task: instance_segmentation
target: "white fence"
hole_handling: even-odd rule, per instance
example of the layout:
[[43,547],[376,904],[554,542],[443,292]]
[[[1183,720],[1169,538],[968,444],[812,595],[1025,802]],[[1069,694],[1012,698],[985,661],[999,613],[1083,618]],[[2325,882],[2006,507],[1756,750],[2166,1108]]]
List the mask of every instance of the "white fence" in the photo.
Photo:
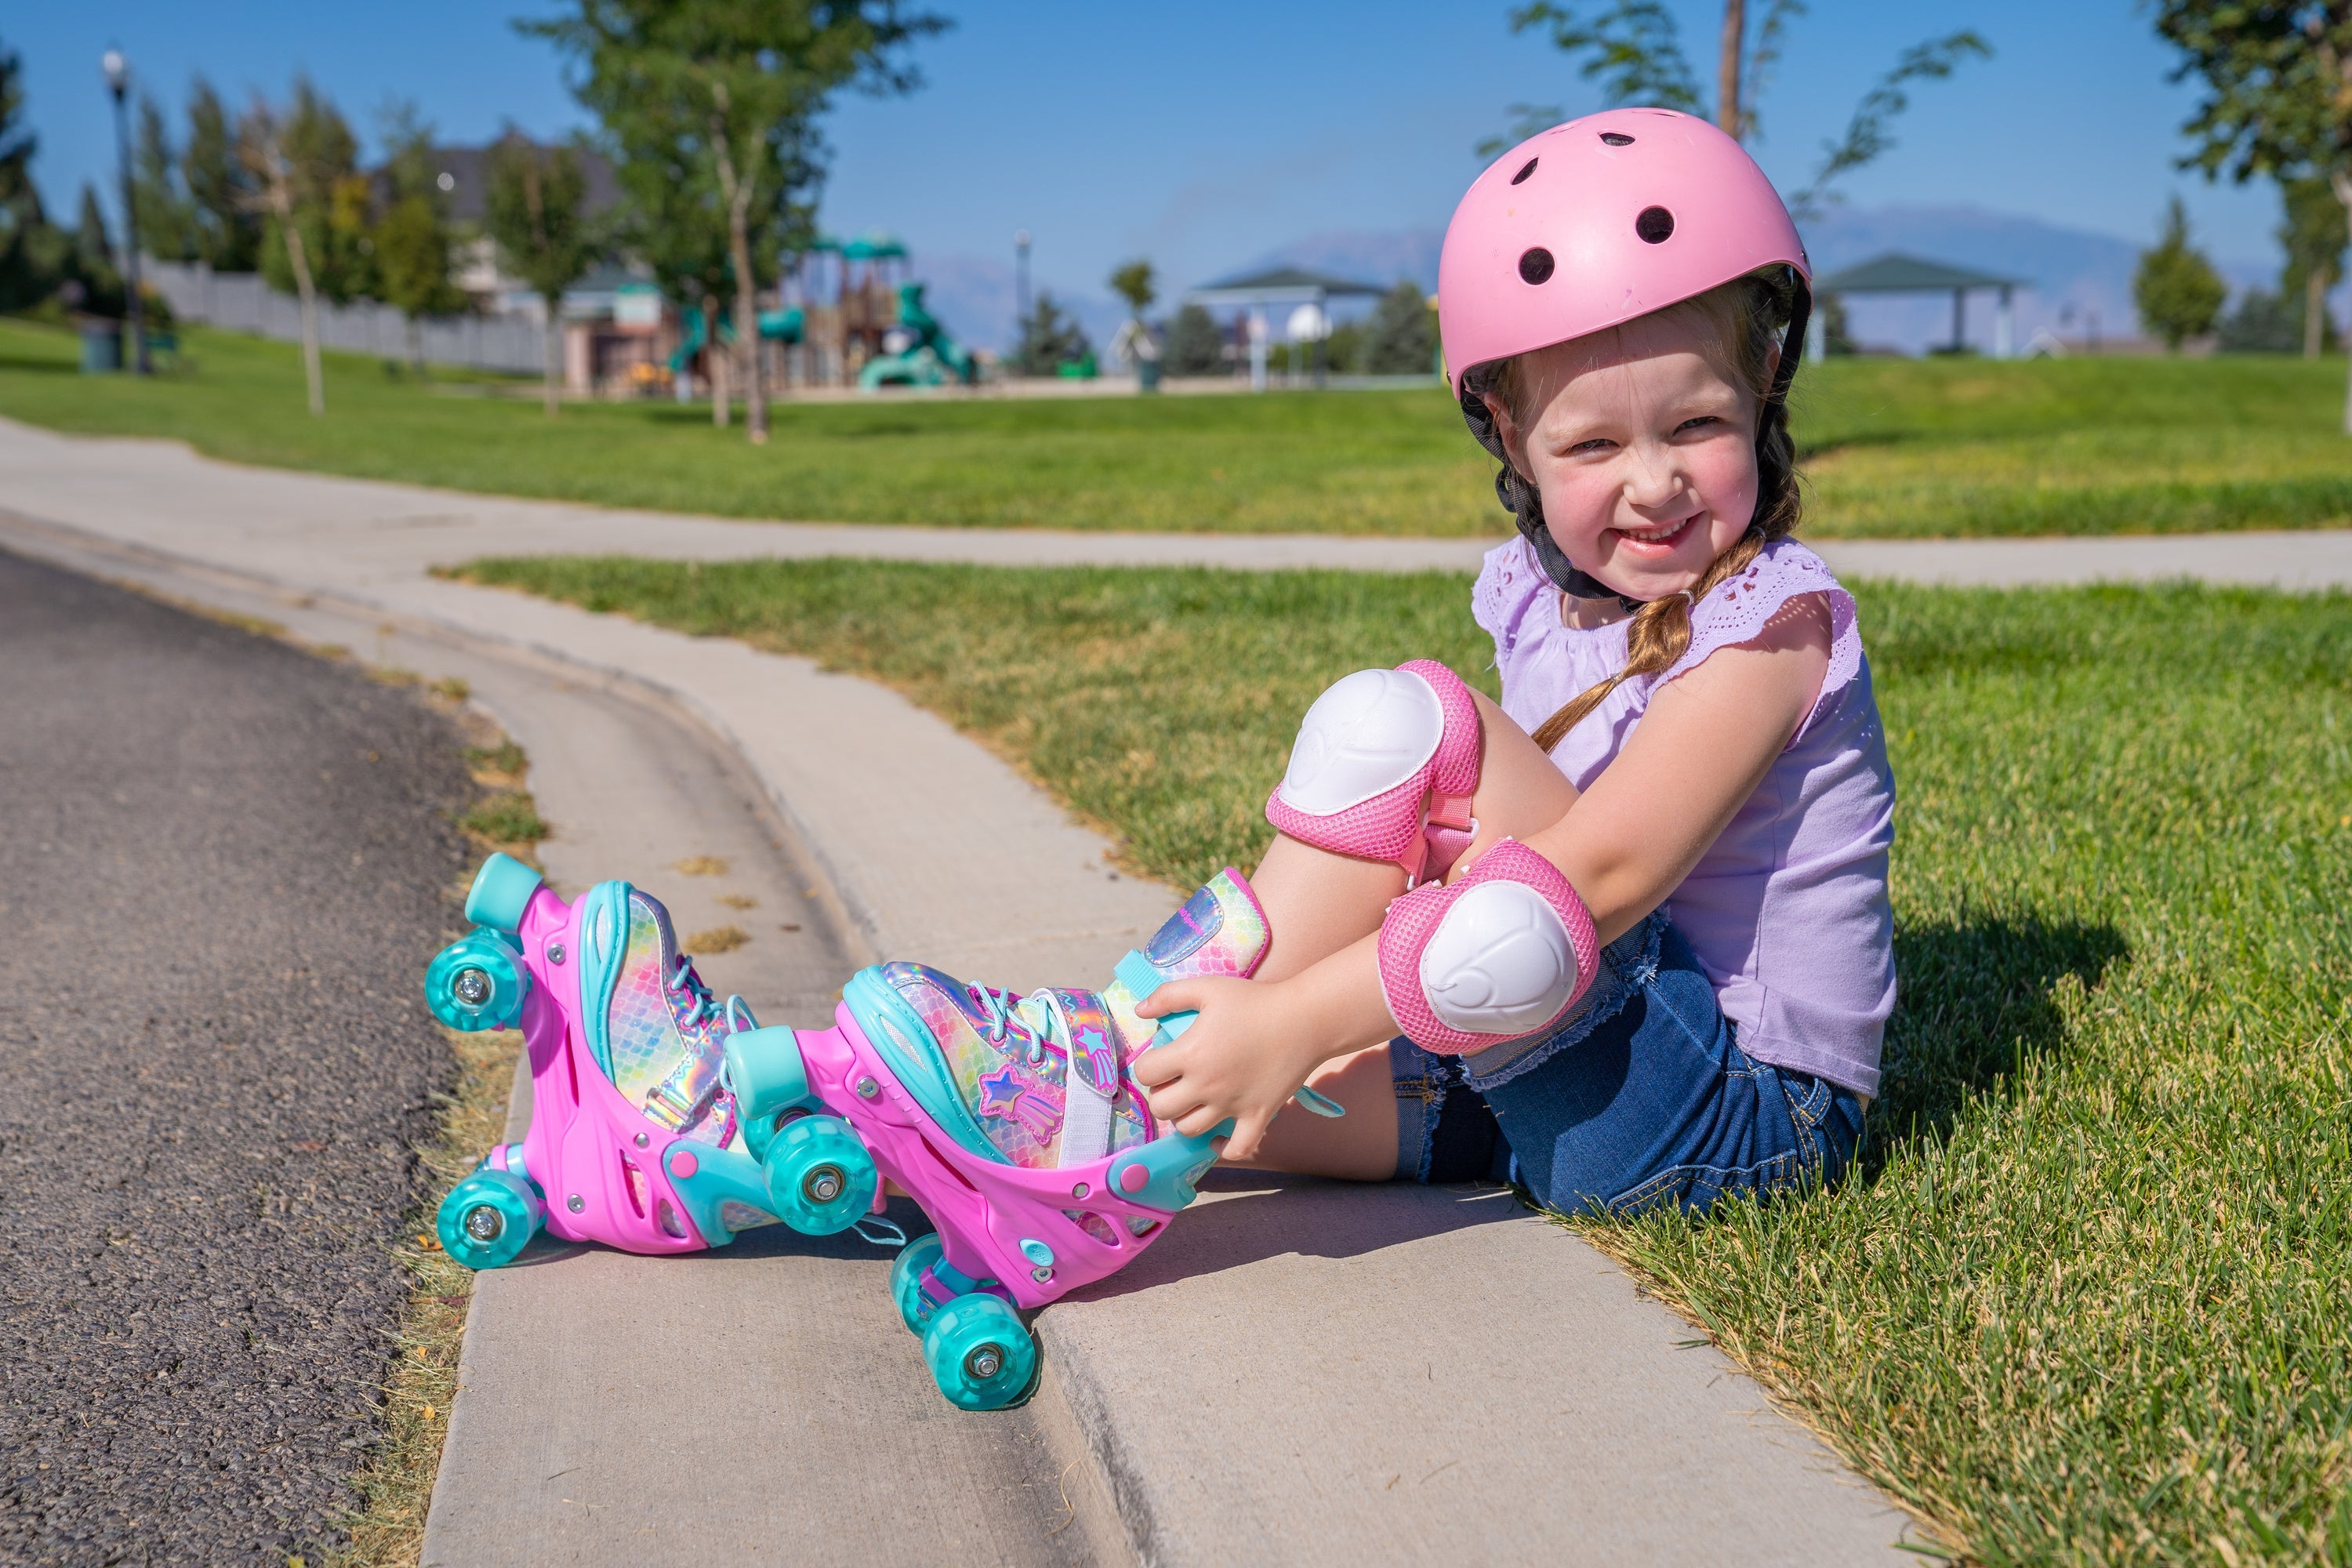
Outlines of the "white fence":
[[[142,275],[167,301],[177,319],[295,342],[301,337],[298,300],[271,289],[257,273],[216,273],[206,264],[162,261],[142,258]],[[425,319],[421,325],[423,356],[426,361],[516,374],[538,374],[544,368],[544,328],[527,318],[462,316]],[[343,306],[321,301],[319,310],[320,342],[325,347],[402,360],[409,354],[408,318],[395,308],[364,300]]]

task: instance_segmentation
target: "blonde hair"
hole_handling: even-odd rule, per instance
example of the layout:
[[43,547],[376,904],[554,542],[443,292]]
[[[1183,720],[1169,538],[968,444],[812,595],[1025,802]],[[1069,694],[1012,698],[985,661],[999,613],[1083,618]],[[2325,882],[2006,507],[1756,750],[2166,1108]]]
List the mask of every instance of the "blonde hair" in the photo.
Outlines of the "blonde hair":
[[[1801,353],[1801,345],[1781,343],[1780,329],[1789,321],[1790,291],[1786,282],[1769,275],[1751,275],[1659,311],[1697,313],[1709,328],[1704,336],[1719,356],[1719,364],[1758,399],[1758,500],[1752,520],[1741,538],[1717,556],[1692,589],[1643,605],[1634,612],[1627,632],[1628,658],[1624,668],[1578,695],[1535,729],[1533,738],[1548,753],[1626,679],[1664,671],[1687,650],[1691,637],[1690,611],[1712,588],[1746,569],[1767,544],[1791,534],[1801,520],[1801,502],[1785,403],[1771,396],[1776,349]],[[1523,355],[1480,367],[1475,393],[1492,395],[1507,408],[1523,431],[1533,422]],[[1513,509],[1534,508],[1521,515],[1540,515],[1534,485],[1507,456],[1498,488]]]

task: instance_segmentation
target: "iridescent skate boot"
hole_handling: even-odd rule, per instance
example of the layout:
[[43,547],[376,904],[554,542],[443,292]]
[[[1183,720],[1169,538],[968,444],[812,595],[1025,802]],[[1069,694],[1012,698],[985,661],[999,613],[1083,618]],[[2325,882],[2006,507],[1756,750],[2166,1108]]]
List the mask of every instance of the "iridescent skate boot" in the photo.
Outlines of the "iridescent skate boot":
[[[529,1050],[533,1093],[531,1126],[521,1143],[498,1146],[441,1204],[436,1231],[449,1256],[478,1270],[509,1262],[541,1226],[560,1237],[655,1255],[728,1245],[739,1230],[774,1222],[761,1167],[744,1148],[733,1098],[723,1084],[723,1049],[733,1034],[759,1026],[738,997],[719,1005],[678,945],[662,903],[622,880],[600,883],[570,906],[545,887],[536,870],[495,853],[477,875],[466,908],[477,929],[435,958],[425,983],[429,1006],[445,1024],[467,1031],[521,1024]],[[865,1207],[876,1197],[872,1185],[840,1196]]]
[[798,1197],[814,1175],[833,1182],[846,1169],[863,1184],[877,1170],[917,1198],[939,1228],[902,1251],[892,1271],[893,1294],[944,1395],[964,1409],[999,1408],[1025,1397],[1037,1368],[1034,1341],[1014,1309],[1039,1307],[1129,1264],[1187,1203],[1230,1122],[1204,1136],[1185,1136],[1160,1124],[1132,1084],[1129,1068],[1139,1052],[1181,1032],[1191,1017],[1143,1020],[1135,1007],[1171,979],[1252,973],[1267,950],[1267,922],[1244,879],[1229,868],[1195,894],[1143,950],[1128,953],[1102,992],[1048,989],[1021,998],[914,963],[885,963],[852,977],[831,1030],[757,1029],[731,1037],[725,1056],[751,1149],[764,1155],[773,1210],[805,1230]]

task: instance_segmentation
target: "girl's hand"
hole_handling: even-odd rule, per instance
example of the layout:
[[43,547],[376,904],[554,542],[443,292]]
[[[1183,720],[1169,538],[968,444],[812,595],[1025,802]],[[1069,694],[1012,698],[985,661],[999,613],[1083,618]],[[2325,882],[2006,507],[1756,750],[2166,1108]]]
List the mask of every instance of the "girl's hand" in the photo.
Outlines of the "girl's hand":
[[1326,1056],[1308,1020],[1297,1017],[1289,983],[1199,977],[1163,984],[1137,1011],[1149,1019],[1192,1009],[1200,1016],[1176,1041],[1139,1055],[1130,1068],[1155,1116],[1185,1134],[1202,1134],[1231,1117],[1236,1123],[1223,1150],[1227,1158],[1251,1159],[1272,1120]]

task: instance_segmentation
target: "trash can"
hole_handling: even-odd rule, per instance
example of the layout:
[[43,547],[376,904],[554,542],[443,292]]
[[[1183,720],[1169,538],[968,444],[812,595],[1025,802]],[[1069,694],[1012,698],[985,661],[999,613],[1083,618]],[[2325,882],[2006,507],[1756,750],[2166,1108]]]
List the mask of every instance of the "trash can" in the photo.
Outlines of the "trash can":
[[123,367],[122,323],[110,321],[90,320],[81,322],[79,329],[81,346],[80,369],[83,374],[100,374],[120,373]]
[[1144,393],[1151,393],[1159,390],[1161,377],[1161,365],[1157,358],[1140,360],[1138,364],[1139,390]]

